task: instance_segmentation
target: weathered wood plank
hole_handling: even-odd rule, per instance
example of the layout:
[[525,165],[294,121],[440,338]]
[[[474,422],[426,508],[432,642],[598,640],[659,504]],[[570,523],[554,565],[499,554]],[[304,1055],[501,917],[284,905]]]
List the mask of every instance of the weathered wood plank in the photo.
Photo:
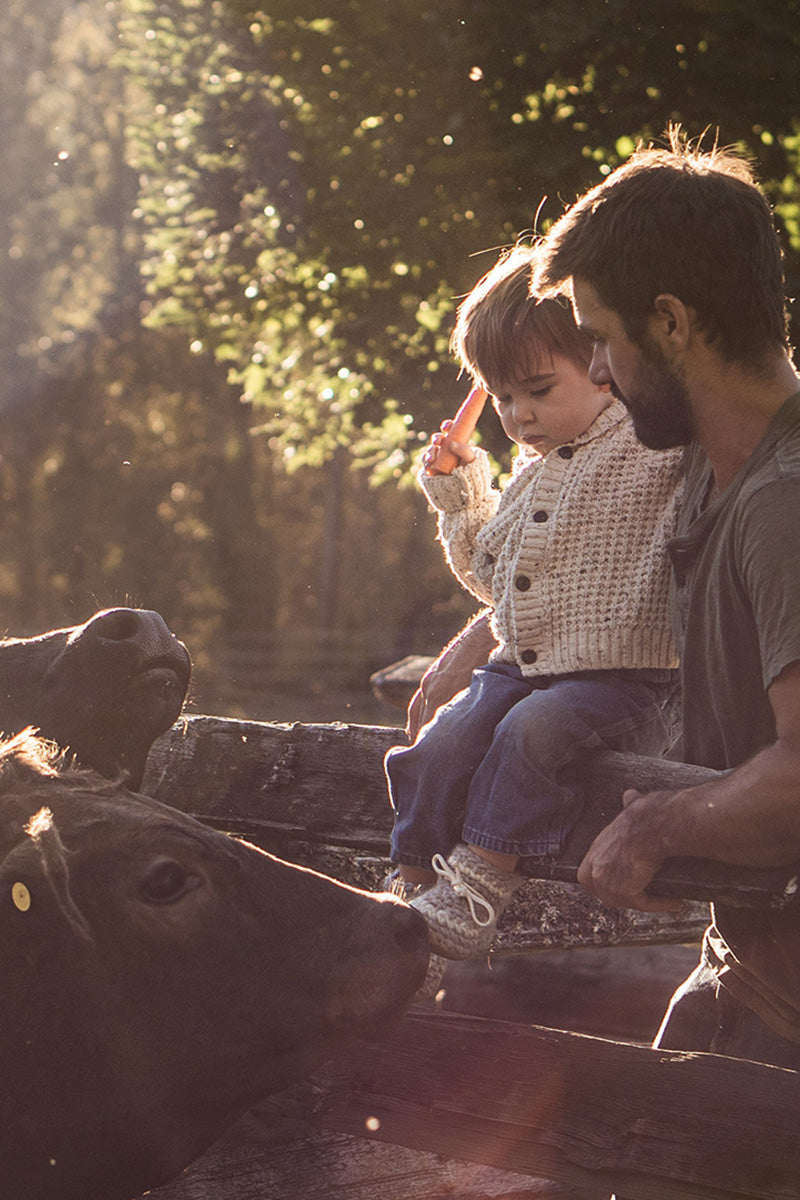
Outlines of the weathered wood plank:
[[354,1047],[301,1088],[265,1104],[173,1184],[151,1194],[162,1200],[373,1200],[439,1200],[456,1194],[460,1200],[578,1200],[606,1200],[611,1193],[643,1200],[797,1200],[800,1195],[800,1137],[796,1117],[800,1100],[800,1073],[713,1055],[658,1051],[554,1030],[416,1010],[383,1042]]
[[[621,753],[598,752],[587,759],[576,780],[587,797],[584,811],[557,862],[536,872],[539,877],[574,881],[580,863],[595,837],[621,810],[621,798],[624,791],[632,787],[643,792],[689,787],[720,777],[721,773],[688,764]],[[675,858],[666,863],[651,886],[653,893],[691,900],[708,900],[740,905],[782,907],[798,903],[798,876],[800,864],[774,869],[750,869],[701,859]]]
[[324,841],[384,851],[391,819],[382,767],[383,754],[404,737],[397,728],[338,724],[320,725],[266,723],[200,716],[184,718],[153,744],[142,790],[164,802],[224,822],[251,821],[254,828],[287,840]]
[[[185,718],[157,742],[150,756],[143,790],[218,827],[239,833],[284,857],[313,866],[360,886],[376,888],[384,871],[391,820],[382,767],[385,751],[405,737],[398,728],[351,725],[283,725],[198,716]],[[499,951],[516,951],[540,947],[690,941],[698,938],[707,919],[703,903],[687,904],[677,916],[611,912],[571,885],[584,852],[597,831],[619,811],[622,790],[628,786],[647,788],[687,786],[713,776],[713,772],[667,761],[601,752],[591,759],[581,782],[588,793],[585,813],[560,860],[535,867],[539,878],[554,882],[526,884],[504,917],[495,943]],[[658,886],[670,894],[700,901],[715,897],[744,902],[781,904],[793,901],[797,890],[796,872],[748,872],[717,864],[675,861],[663,873]]]
[[[168,804],[192,813],[218,828],[237,833],[279,855],[367,889],[377,889],[387,869],[386,854],[392,819],[382,767],[385,751],[405,738],[399,728],[352,725],[275,724],[199,716],[185,718],[153,745],[142,790]],[[609,910],[570,883],[531,880],[522,888],[501,921],[493,949],[502,954],[543,948],[688,942],[698,940],[707,922],[707,906],[689,903],[681,913],[660,915]]]
[[329,1068],[327,1099],[317,1118],[325,1128],[378,1139],[504,1169],[563,1181],[598,1197],[612,1193],[644,1200],[796,1200],[800,1193],[800,1073],[713,1055],[659,1051],[546,1029],[412,1010],[390,1039],[354,1052]]
[[[800,1075],[709,1055],[670,1054],[578,1035],[415,1010],[385,1043],[355,1051],[319,1077],[311,1091],[325,1098],[314,1119],[323,1132],[291,1142],[263,1144],[257,1138],[225,1143],[195,1164],[179,1183],[158,1193],[159,1200],[316,1200],[437,1200],[447,1194],[515,1200],[588,1197],[604,1200],[612,1190],[643,1200],[792,1200],[800,1199],[800,1137],[793,1128],[800,1098]],[[370,887],[379,878],[391,819],[380,765],[386,749],[402,738],[401,730],[378,727],[278,725],[198,717],[185,720],[157,743],[142,790],[283,854]],[[541,869],[550,879],[528,881],[505,919],[498,949],[691,940],[705,922],[705,907],[694,903],[678,920],[608,912],[558,876],[570,877],[595,831],[615,814],[623,787],[685,786],[709,775],[681,765],[602,754],[591,765],[591,805],[564,858]],[[792,873],[766,879],[736,872],[711,886],[750,902],[791,903]],[[682,864],[673,887],[705,890],[709,864]],[[464,1163],[481,1163],[497,1170],[482,1190],[468,1189]],[[380,1122],[374,1133],[366,1128],[368,1116]],[[381,1141],[388,1156],[375,1156]]]
[[232,1137],[192,1165],[177,1182],[147,1194],[154,1200],[573,1200],[575,1193],[570,1187],[522,1175],[363,1138],[328,1132],[319,1132],[279,1144],[259,1145],[257,1132],[249,1143]]

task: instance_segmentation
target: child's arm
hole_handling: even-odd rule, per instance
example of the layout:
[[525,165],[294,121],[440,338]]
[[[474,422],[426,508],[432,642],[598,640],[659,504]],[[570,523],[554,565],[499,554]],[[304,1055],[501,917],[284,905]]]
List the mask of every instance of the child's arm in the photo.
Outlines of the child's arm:
[[495,486],[486,452],[479,448],[470,462],[464,464],[450,475],[429,475],[423,465],[418,475],[418,480],[431,504],[438,514],[438,539],[443,546],[448,565],[465,588],[482,602],[492,604],[491,579],[479,580],[473,573],[473,557],[479,532],[496,513],[500,500],[500,493]]

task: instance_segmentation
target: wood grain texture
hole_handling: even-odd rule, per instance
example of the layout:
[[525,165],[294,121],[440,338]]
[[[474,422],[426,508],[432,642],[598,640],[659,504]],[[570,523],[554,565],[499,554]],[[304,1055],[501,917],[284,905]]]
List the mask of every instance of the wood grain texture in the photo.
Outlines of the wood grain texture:
[[[309,865],[359,886],[375,889],[383,877],[392,818],[383,772],[385,751],[405,738],[401,730],[390,727],[259,723],[201,716],[185,718],[154,744],[142,790],[222,829],[237,833],[287,859]],[[715,772],[674,762],[603,752],[586,759],[577,781],[586,796],[584,812],[562,855],[529,868],[543,883],[530,882],[520,891],[501,922],[495,948],[502,953],[545,947],[691,941],[699,937],[707,920],[706,900],[717,898],[736,903],[782,906],[797,901],[797,870],[755,871],[695,860],[672,860],[661,873],[653,889],[688,900],[683,912],[672,916],[608,910],[574,886],[577,868],[594,835],[620,811],[622,791],[628,786],[643,790],[687,786],[715,777]]]
[[[543,1028],[429,1012],[414,1008],[385,1042],[360,1048],[325,1069],[285,1111],[281,1097],[261,1108],[174,1184],[151,1194],[159,1200],[492,1200],[607,1200],[612,1191],[641,1200],[800,1200],[800,1137],[795,1128],[800,1099],[800,1074],[711,1055],[678,1054]],[[282,725],[198,717],[185,719],[159,740],[149,761],[143,791],[295,861],[303,862],[361,886],[374,887],[382,876],[391,818],[381,766],[385,751],[403,738],[401,730],[381,727]],[[540,865],[541,878],[528,880],[503,918],[494,949],[507,953],[552,946],[623,945],[695,940],[707,919],[706,903],[689,902],[676,918],[605,910],[570,881],[592,836],[618,811],[622,789],[688,786],[712,774],[681,764],[603,753],[586,762],[582,781],[588,798],[585,813],[561,860]],[[749,904],[793,904],[796,887],[794,872],[754,873],[689,861],[669,864],[659,885],[681,896],[718,896]]]
[[198,1161],[175,1183],[148,1193],[152,1200],[571,1200],[575,1193],[570,1187],[478,1164],[448,1159],[432,1152],[417,1151],[365,1138],[329,1132],[308,1133],[305,1137],[270,1146],[240,1141],[234,1136]]
[[662,1051],[554,1030],[413,1009],[386,1040],[356,1047],[301,1088],[262,1106],[172,1185],[151,1193],[158,1200],[440,1200],[454,1196],[461,1200],[607,1200],[612,1192],[640,1200],[796,1200],[800,1195],[800,1135],[796,1119],[800,1098],[799,1073],[718,1056]]
[[380,1122],[373,1135],[382,1140],[563,1182],[601,1196],[612,1192],[642,1200],[788,1200],[800,1196],[800,1075],[792,1071],[710,1055],[662,1051],[547,1029],[412,1010],[392,1037],[331,1066],[329,1098],[319,1117],[326,1128],[353,1133],[363,1132],[368,1117]]

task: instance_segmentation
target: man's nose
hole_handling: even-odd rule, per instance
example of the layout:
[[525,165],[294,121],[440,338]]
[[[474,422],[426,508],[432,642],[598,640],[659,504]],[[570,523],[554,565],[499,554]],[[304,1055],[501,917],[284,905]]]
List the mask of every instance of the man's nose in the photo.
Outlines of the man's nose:
[[593,348],[592,358],[589,366],[588,375],[591,382],[597,386],[608,385],[614,381],[610,371],[608,361],[606,347],[596,343]]

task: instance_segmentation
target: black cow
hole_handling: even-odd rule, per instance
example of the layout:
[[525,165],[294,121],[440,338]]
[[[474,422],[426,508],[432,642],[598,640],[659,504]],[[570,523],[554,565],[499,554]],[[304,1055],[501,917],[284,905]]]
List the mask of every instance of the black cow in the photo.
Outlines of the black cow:
[[7,1200],[124,1200],[169,1180],[216,1139],[230,1122],[270,1092],[284,1088],[353,1035],[373,1031],[403,1010],[424,977],[427,959],[425,925],[415,912],[391,898],[367,895],[208,829],[191,818],[76,767],[60,771],[40,741],[23,734],[0,748],[0,1193]]
[[82,764],[110,777],[124,773],[131,788],[140,786],[148,751],[153,741],[178,718],[188,687],[192,664],[185,646],[173,635],[158,612],[118,607],[98,613],[83,625],[56,630],[32,638],[0,640],[0,730],[9,736],[31,726],[73,753]]

